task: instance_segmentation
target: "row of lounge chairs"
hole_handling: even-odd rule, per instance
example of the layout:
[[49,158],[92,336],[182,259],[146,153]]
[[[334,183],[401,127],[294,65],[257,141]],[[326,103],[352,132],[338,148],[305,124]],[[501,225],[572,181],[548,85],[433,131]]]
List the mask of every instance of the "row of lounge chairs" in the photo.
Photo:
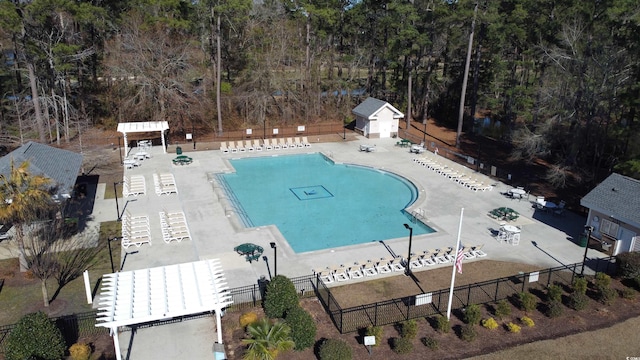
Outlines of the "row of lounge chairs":
[[475,192],[480,191],[491,191],[494,186],[488,182],[490,181],[474,176],[470,175],[468,169],[458,166],[453,166],[432,155],[425,155],[414,158],[414,162],[431,170]]
[[[354,279],[360,279],[364,277],[371,277],[380,274],[387,274],[395,272],[403,272],[406,268],[406,260],[400,257],[388,258],[384,257],[376,261],[368,260],[356,262],[349,266],[331,266],[321,270],[312,270],[315,275],[319,277],[326,284],[337,282],[342,282]],[[413,254],[409,265],[411,269],[450,263],[455,262],[455,250],[450,247],[445,250],[436,249],[432,250],[428,250],[419,255]],[[488,256],[482,249],[483,245],[469,246],[465,246],[461,249],[464,259],[468,260]]]
[[183,211],[173,212],[169,212],[163,211],[159,213],[164,243],[169,243],[172,241],[180,242],[186,239],[191,239],[191,237],[184,213]]
[[289,149],[311,147],[310,143],[308,141],[307,137],[297,137],[293,138],[289,137],[290,138],[265,139],[261,142],[257,139],[252,140],[238,141],[221,142],[220,149],[223,153],[254,152],[253,151]]
[[159,195],[177,194],[177,188],[173,174],[168,173],[162,174],[158,174],[154,173],[153,176],[156,194]]
[[122,237],[121,243],[122,247],[126,249],[132,245],[139,247],[143,244],[147,243],[151,245],[150,229],[148,216],[144,215],[133,215],[126,211],[122,218],[122,229],[121,233]]
[[124,197],[144,195],[146,194],[146,184],[145,179],[143,175],[133,175],[129,177],[125,176],[123,178],[123,188],[122,192]]

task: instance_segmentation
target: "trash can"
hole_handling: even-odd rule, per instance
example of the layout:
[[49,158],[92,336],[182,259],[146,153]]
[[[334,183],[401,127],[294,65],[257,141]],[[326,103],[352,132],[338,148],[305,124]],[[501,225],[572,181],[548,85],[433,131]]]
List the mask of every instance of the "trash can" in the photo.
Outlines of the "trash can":
[[586,247],[588,243],[588,239],[586,234],[582,234],[580,238],[580,247]]
[[182,153],[182,149],[179,145],[177,148],[176,146],[176,153],[177,155],[181,155]]

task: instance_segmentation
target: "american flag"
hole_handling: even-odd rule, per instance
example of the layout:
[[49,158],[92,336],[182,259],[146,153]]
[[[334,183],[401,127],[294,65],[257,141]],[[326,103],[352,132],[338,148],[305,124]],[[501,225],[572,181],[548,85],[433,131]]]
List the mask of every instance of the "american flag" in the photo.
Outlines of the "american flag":
[[458,250],[455,263],[455,267],[457,268],[458,273],[462,274],[462,262],[464,257],[463,252],[463,247],[460,245]]

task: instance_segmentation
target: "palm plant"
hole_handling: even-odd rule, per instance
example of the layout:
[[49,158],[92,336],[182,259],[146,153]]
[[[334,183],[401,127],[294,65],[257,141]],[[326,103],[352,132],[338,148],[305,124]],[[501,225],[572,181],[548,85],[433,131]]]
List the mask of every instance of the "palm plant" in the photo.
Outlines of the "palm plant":
[[295,343],[290,339],[290,329],[286,324],[278,322],[272,323],[268,318],[264,318],[256,322],[247,326],[247,330],[251,338],[242,340],[248,346],[244,356],[244,360],[272,360],[276,358],[280,352],[290,350],[294,347]]
[[15,227],[15,236],[18,244],[21,269],[26,269],[25,253],[24,246],[24,226],[39,218],[51,208],[52,201],[49,193],[50,179],[40,175],[34,175],[29,172],[29,161],[24,162],[17,167],[11,159],[10,171],[9,175],[0,175],[0,197],[5,201],[0,201],[0,221],[6,224],[9,223]]

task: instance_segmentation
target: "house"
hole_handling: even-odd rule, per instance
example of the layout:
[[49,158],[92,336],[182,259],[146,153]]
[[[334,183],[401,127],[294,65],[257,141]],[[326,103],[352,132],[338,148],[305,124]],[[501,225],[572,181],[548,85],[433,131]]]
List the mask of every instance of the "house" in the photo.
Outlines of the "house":
[[352,112],[356,117],[355,130],[368,138],[387,138],[398,135],[398,120],[404,118],[404,114],[387,102],[370,97],[354,108]]
[[29,161],[29,170],[32,175],[41,175],[51,179],[51,192],[54,200],[71,198],[79,171],[81,167],[83,159],[82,155],[69,151],[52,147],[35,142],[28,142],[0,159],[0,175],[8,177],[11,172],[11,160],[16,168],[26,161]]
[[593,226],[592,238],[600,241],[605,251],[615,255],[623,252],[634,251],[640,251],[640,203],[640,180],[613,173],[580,200],[581,205],[588,209],[587,225]]

